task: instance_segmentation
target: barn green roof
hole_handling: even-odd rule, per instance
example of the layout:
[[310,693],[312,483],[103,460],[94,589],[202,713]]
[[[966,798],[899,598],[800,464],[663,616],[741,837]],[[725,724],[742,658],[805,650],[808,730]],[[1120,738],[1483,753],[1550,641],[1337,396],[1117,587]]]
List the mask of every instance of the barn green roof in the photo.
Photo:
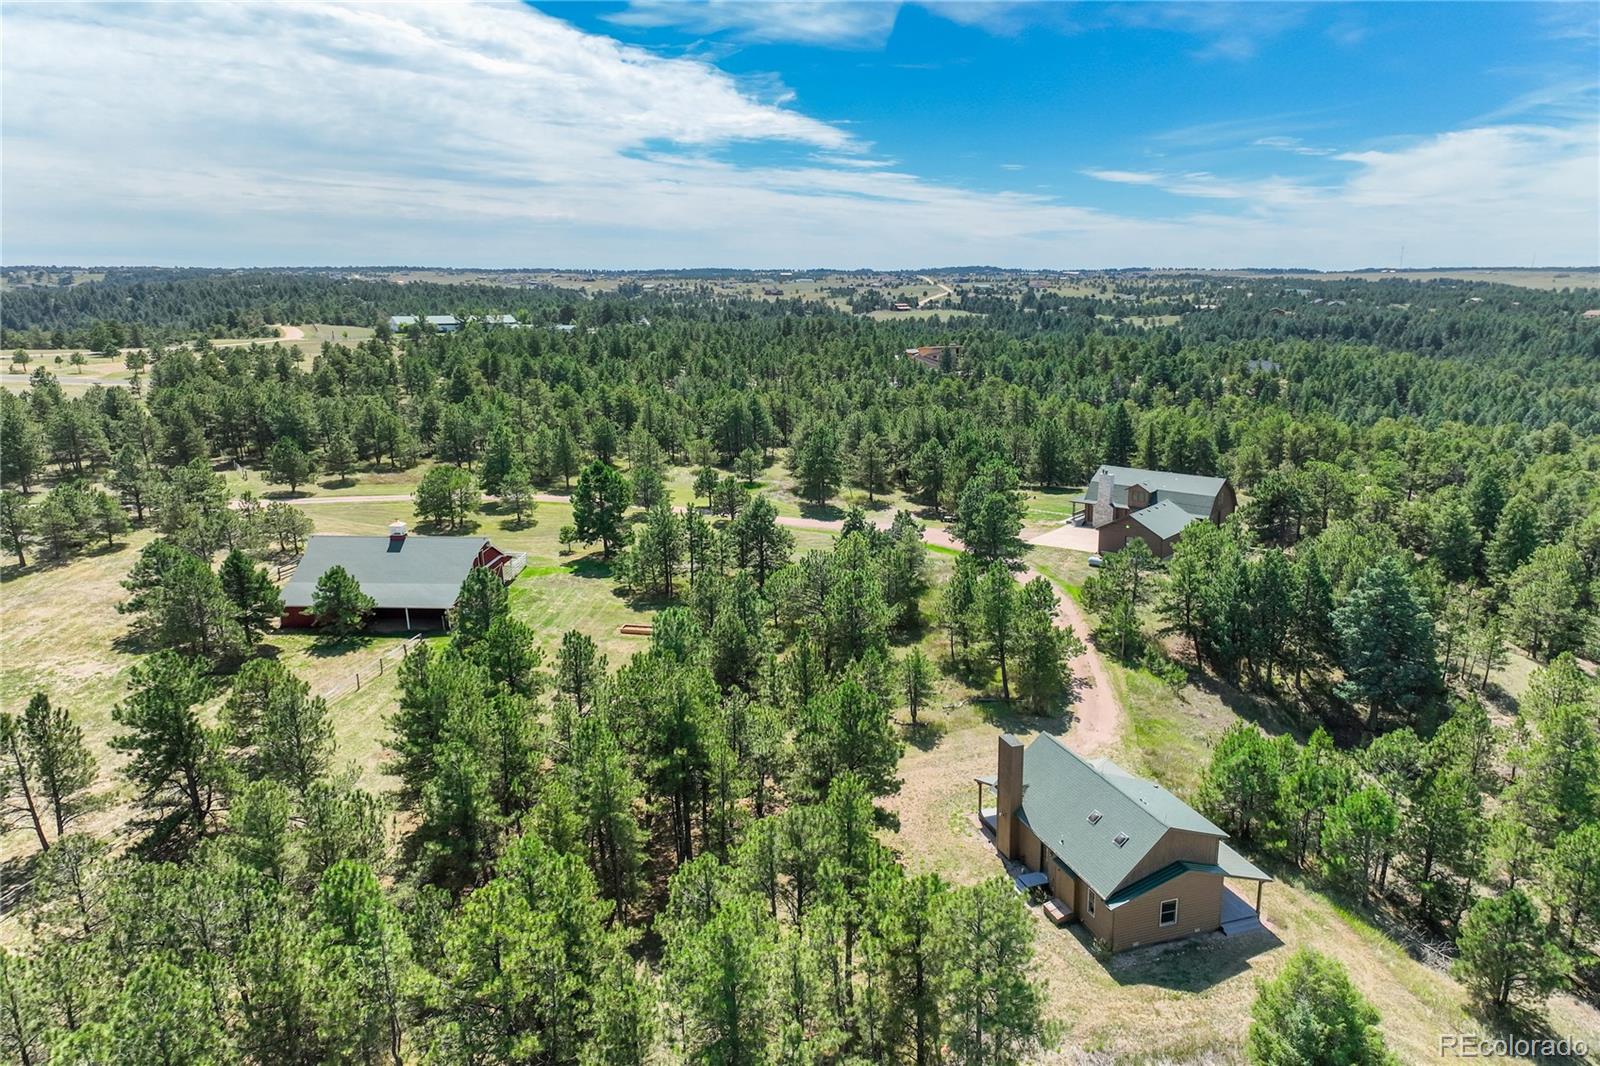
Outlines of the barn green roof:
[[379,608],[448,609],[455,605],[462,584],[488,540],[484,537],[374,536],[316,535],[309,537],[304,554],[282,594],[285,608],[310,608],[318,579],[335,565],[344,567]]

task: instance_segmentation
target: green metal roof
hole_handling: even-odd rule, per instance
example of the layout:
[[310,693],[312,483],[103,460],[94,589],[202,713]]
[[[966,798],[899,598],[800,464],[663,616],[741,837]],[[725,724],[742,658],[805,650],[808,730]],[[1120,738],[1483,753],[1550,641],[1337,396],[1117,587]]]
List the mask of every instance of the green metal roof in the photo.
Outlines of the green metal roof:
[[1225,842],[1219,842],[1218,863],[1223,869],[1225,876],[1246,880],[1273,881],[1272,877],[1253,864]]
[[1226,478],[1102,465],[1090,479],[1077,502],[1097,502],[1098,486],[1096,480],[1102,471],[1109,471],[1114,480],[1112,505],[1127,507],[1127,490],[1135,484],[1142,485],[1150,491],[1155,502],[1172,502],[1191,514],[1208,518],[1217,497],[1226,483]]
[[[1022,803],[1017,814],[1049,849],[1069,863],[1073,871],[1104,899],[1116,891],[1170,828],[1222,837],[1226,834],[1159,785],[1133,776],[1106,760],[1091,764],[1068,750],[1056,738],[1046,735],[1037,738],[1024,754]],[[1116,842],[1120,834],[1127,834],[1122,845]],[[1090,816],[1098,811],[1099,817],[1091,823]]]
[[1170,540],[1177,535],[1189,524],[1199,521],[1205,521],[1207,516],[1192,513],[1170,500],[1164,499],[1157,503],[1132,513],[1129,517],[1142,525],[1163,540]]
[[1138,880],[1113,894],[1105,900],[1107,907],[1113,910],[1188,872],[1199,872],[1222,877],[1225,872],[1220,865],[1199,863],[1188,861],[1176,861]]
[[281,595],[288,608],[310,608],[317,580],[335,566],[343,566],[380,608],[448,609],[454,606],[462,584],[488,539],[480,536],[454,537],[431,537],[412,534],[401,538],[374,536],[314,535],[307,540],[306,551]]

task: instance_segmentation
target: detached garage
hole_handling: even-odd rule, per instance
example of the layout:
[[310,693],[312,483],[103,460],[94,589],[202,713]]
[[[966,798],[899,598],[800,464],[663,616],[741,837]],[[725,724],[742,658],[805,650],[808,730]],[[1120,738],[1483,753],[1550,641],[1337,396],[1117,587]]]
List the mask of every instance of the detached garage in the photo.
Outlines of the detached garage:
[[447,612],[454,607],[462,584],[473,567],[487,567],[509,584],[525,564],[525,553],[506,553],[493,546],[486,537],[432,537],[407,534],[405,522],[393,523],[388,536],[315,535],[308,538],[306,550],[282,594],[285,610],[280,625],[285,628],[304,628],[315,624],[311,611],[318,580],[335,566],[343,567],[376,603],[374,621],[397,622],[406,628],[447,628]]

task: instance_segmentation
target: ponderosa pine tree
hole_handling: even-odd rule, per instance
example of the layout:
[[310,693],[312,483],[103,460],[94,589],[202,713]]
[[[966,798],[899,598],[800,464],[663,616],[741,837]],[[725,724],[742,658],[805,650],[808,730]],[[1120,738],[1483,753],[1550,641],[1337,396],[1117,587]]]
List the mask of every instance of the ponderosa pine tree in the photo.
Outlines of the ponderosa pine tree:
[[241,629],[248,644],[254,644],[274,620],[284,612],[280,593],[264,568],[255,566],[243,552],[235,550],[228,554],[219,568],[217,576],[223,592],[235,607],[234,619]]
[[121,773],[135,787],[144,822],[163,839],[184,825],[195,836],[204,836],[227,771],[218,732],[204,725],[198,710],[212,693],[199,660],[162,650],[132,669],[128,696],[112,710],[112,718],[127,731],[111,738],[110,746],[128,756]]
[[1055,1044],[1058,1029],[1044,1018],[1044,987],[1029,974],[1034,941],[1031,917],[1009,883],[995,877],[976,885],[954,888],[937,896],[931,935],[933,957],[938,960],[940,991],[940,1033],[948,1048],[951,1062],[972,1066],[991,1063],[1029,1061]]
[[1393,557],[1385,557],[1366,571],[1334,616],[1345,680],[1340,690],[1346,699],[1366,709],[1366,728],[1375,732],[1393,723],[1408,724],[1442,694],[1442,681],[1436,656],[1431,615],[1401,563]]
[[1246,1046],[1248,1060],[1256,1066],[1310,1066],[1316,1064],[1347,1066],[1387,1066],[1397,1061],[1387,1049],[1378,1026],[1379,1014],[1353,985],[1341,964],[1309,948],[1296,950],[1275,978],[1259,984]]
[[626,544],[629,536],[624,514],[632,501],[632,490],[620,471],[597,459],[584,469],[572,498],[574,525],[578,539],[587,544],[597,541],[601,542],[603,558],[609,559],[617,548]]
[[363,592],[357,580],[344,568],[336,565],[323,573],[319,578],[314,589],[311,613],[318,627],[333,641],[346,640],[361,632],[376,607],[375,601]]
[[1003,460],[995,459],[987,462],[967,481],[961,491],[953,531],[971,555],[984,564],[1001,561],[1008,563],[1020,558],[1022,551],[1021,532],[1024,510],[1015,469]]
[[1540,1003],[1564,981],[1568,962],[1546,935],[1535,905],[1521,889],[1513,889],[1503,894],[1479,899],[1463,921],[1457,943],[1459,954],[1453,969],[1481,1004],[1503,1011],[1515,1003]]
[[54,706],[44,692],[33,695],[25,709],[18,729],[37,802],[49,813],[58,839],[65,834],[68,825],[85,811],[84,794],[94,783],[97,765],[84,740],[83,732],[64,707]]

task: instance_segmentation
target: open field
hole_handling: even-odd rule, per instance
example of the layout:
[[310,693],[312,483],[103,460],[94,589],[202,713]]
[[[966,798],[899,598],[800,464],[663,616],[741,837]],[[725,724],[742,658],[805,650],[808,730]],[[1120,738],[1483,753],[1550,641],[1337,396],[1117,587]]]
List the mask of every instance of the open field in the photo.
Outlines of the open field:
[[[139,530],[114,550],[87,554],[61,566],[36,566],[20,573],[10,569],[0,589],[0,710],[17,713],[36,690],[72,711],[101,767],[102,792],[113,805],[91,825],[110,835],[126,820],[126,810],[115,805],[129,799],[115,772],[122,757],[108,746],[117,729],[111,710],[127,693],[128,674],[144,654],[126,645],[127,620],[113,609],[126,595],[120,584],[153,534]],[[475,532],[491,537],[504,549],[528,552],[528,566],[510,589],[513,613],[534,628],[548,662],[564,633],[574,628],[592,637],[615,666],[648,642],[618,633],[623,622],[648,620],[658,605],[636,603],[618,593],[597,551],[563,555],[556,535],[571,520],[570,506],[546,503],[535,508],[533,527],[514,528],[514,517],[492,511],[475,516]],[[381,772],[386,722],[397,696],[395,664],[403,637],[373,636],[349,646],[328,649],[303,632],[270,632],[262,648],[280,658],[330,702],[341,764],[355,764],[365,784],[382,790],[390,784]],[[410,502],[340,502],[304,508],[320,533],[377,534],[397,519],[415,522]],[[829,533],[794,529],[797,552],[828,545]],[[28,849],[28,842],[20,833],[0,841],[0,857]]]
[[983,315],[959,309],[945,308],[936,304],[927,308],[919,308],[908,311],[878,310],[869,312],[864,316],[877,320],[905,320],[909,319],[920,320],[938,317],[947,319],[966,318],[983,318]]
[[1413,281],[1442,280],[1475,281],[1534,289],[1557,290],[1565,288],[1600,288],[1600,267],[1563,269],[1522,269],[1500,268],[1464,269],[1377,270],[1345,273],[1282,273],[1262,274],[1245,271],[1202,271],[1198,273],[1220,276],[1274,279],[1302,279],[1322,281],[1363,281],[1395,279]]
[[[83,349],[25,349],[31,358],[21,373],[0,372],[0,386],[17,392],[26,388],[30,374],[40,366],[46,367],[57,379],[64,394],[70,397],[81,395],[94,385],[113,386],[129,386],[132,376],[121,357],[108,358]],[[229,348],[260,344],[293,346],[306,360],[317,354],[325,341],[353,344],[372,337],[375,331],[368,327],[316,324],[302,326],[281,326],[282,335],[271,337],[220,339],[209,342],[216,348]],[[85,356],[84,365],[73,365],[70,360],[74,352]],[[8,367],[13,366],[8,351],[6,357]],[[123,354],[142,349],[122,349]]]

